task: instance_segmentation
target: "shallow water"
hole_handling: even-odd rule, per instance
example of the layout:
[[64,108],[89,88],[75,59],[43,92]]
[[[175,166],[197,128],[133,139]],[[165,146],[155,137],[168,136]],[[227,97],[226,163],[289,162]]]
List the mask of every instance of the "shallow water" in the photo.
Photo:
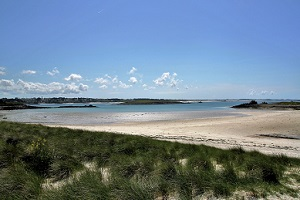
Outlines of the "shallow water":
[[114,123],[137,122],[150,121],[173,120],[191,119],[202,118],[220,117],[229,116],[237,116],[242,114],[231,111],[196,111],[184,112],[180,111],[174,112],[127,112],[99,113],[70,112],[63,113],[61,112],[50,112],[37,111],[35,112],[17,112],[11,113],[6,115],[8,121],[12,121],[30,123],[53,124],[78,125],[88,125],[107,124]]
[[[218,117],[243,115],[236,110],[229,107],[246,102],[244,101],[210,101],[210,102],[183,104],[148,105],[121,105],[106,103],[92,103],[97,107],[89,108],[63,108],[41,109],[17,110],[5,112],[5,120],[19,122],[31,123],[52,124],[77,125],[91,125],[104,124],[146,121],[177,120]],[[47,106],[58,107],[64,104],[43,104],[39,106]],[[85,104],[70,104],[73,105],[87,105]]]

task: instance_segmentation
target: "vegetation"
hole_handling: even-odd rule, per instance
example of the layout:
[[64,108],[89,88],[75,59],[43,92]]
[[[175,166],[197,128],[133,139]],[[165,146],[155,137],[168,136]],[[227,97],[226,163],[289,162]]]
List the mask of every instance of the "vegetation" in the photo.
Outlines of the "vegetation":
[[267,102],[263,102],[260,104],[259,104],[254,100],[252,100],[248,103],[246,103],[234,106],[231,108],[243,108],[260,109],[266,109],[283,110],[289,110],[287,109],[294,110],[300,110],[300,102],[292,102],[294,101],[286,102],[281,102],[268,104]]
[[39,107],[31,106],[27,105],[21,102],[1,102],[0,100],[0,110],[9,110],[24,109],[34,109]]
[[292,101],[288,102],[282,102],[276,103],[279,105],[291,105],[300,106],[300,102],[297,102]]
[[225,150],[199,145],[183,144],[172,142],[154,140],[146,137],[125,135],[101,132],[92,132],[62,128],[53,128],[42,126],[8,122],[0,122],[0,199],[157,199],[192,199],[205,195],[219,197],[227,197],[235,195],[239,195],[238,191],[246,191],[247,197],[264,197],[270,194],[286,194],[293,197],[300,197],[297,188],[293,189],[293,184],[300,185],[300,160],[281,155],[277,156],[267,156],[255,151],[251,152],[246,152],[241,148]]

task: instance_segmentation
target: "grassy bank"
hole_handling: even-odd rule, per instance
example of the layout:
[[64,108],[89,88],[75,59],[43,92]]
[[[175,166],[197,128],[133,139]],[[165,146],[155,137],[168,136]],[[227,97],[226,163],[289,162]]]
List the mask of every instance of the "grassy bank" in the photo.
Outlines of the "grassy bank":
[[257,152],[246,152],[240,148],[225,150],[199,145],[180,144],[175,142],[159,141],[143,137],[99,132],[92,132],[62,128],[52,128],[39,125],[33,125],[5,122],[0,122],[0,199],[157,199],[193,199],[203,195],[209,197],[213,196],[226,198],[231,196],[264,197],[271,195],[288,195],[292,197],[300,197],[298,192],[300,183],[300,160],[281,156],[267,156]]
[[283,102],[273,103],[269,104],[265,102],[263,102],[260,104],[259,104],[254,100],[253,100],[248,103],[240,104],[241,105],[232,106],[232,108],[240,108],[245,109],[243,108],[250,109],[262,109],[279,110],[300,110],[300,102],[292,102],[294,101],[288,102]]

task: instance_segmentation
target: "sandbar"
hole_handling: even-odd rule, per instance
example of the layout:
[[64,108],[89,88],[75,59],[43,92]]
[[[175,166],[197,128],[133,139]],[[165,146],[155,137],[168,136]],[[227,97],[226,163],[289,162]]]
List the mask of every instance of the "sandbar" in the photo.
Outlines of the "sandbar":
[[201,144],[225,149],[237,147],[241,147],[247,150],[255,150],[266,154],[285,155],[300,158],[300,111],[294,110],[275,111],[263,110],[239,110],[238,113],[243,115],[193,119],[179,120],[169,120],[151,121],[116,123],[110,124],[88,125],[49,125],[47,126],[63,127],[93,131],[102,131],[126,134],[140,135],[157,139],[164,140],[175,141],[184,143]]

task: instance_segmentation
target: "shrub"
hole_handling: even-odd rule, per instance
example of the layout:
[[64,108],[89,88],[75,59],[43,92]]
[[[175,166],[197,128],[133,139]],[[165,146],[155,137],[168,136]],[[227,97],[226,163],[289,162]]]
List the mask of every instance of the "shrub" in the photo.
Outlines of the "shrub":
[[6,141],[3,147],[1,154],[0,164],[0,168],[15,164],[18,160],[21,155],[22,151],[19,147],[19,145],[18,145],[20,140],[18,139],[11,138],[9,137]]
[[225,168],[223,172],[222,171],[221,176],[220,178],[224,180],[224,182],[226,182],[231,185],[237,185],[238,183],[238,178],[234,169],[232,165],[227,165],[229,166],[225,166]]
[[247,163],[248,177],[250,179],[253,181],[260,181],[268,183],[277,184],[279,183],[279,178],[281,177],[282,173],[282,172],[274,167],[270,161],[266,160],[253,160]]
[[37,198],[40,192],[40,187],[42,179],[31,171],[26,170],[23,166],[19,164],[15,164],[15,165],[8,168],[4,170],[1,170],[0,175],[0,199],[39,199]]
[[40,198],[38,199],[49,200],[54,200],[58,199],[62,200],[66,200],[89,199],[95,199],[102,200],[111,199],[110,196],[110,188],[103,183],[102,180],[101,175],[95,172],[86,171],[79,179],[74,179],[73,183],[71,184],[67,184],[61,188],[52,190],[47,190],[42,193]]
[[213,192],[216,197],[225,196],[229,196],[231,193],[229,186],[227,184],[223,183],[219,182],[221,183],[216,183],[213,187]]
[[51,177],[53,177],[55,182],[56,181],[61,180],[66,178],[70,176],[74,171],[81,168],[82,166],[82,164],[76,160],[71,157],[72,158],[68,157],[63,158],[63,156],[61,159],[57,160],[55,159],[51,164],[51,169],[49,169]]
[[257,101],[253,100],[252,100],[248,103],[251,105],[253,105],[257,104]]
[[195,155],[190,158],[187,163],[187,166],[193,170],[198,170],[196,171],[200,170],[209,171],[214,169],[214,168],[211,162],[208,158],[209,157],[201,155],[197,154],[199,155]]
[[159,169],[161,177],[166,180],[170,180],[174,179],[177,173],[176,174],[176,169],[174,164],[171,162],[166,162],[168,163],[164,163],[160,166],[158,167],[161,169]]
[[157,190],[157,185],[151,181],[135,180],[117,179],[116,178],[111,186],[112,188],[112,199],[121,200],[142,200],[140,199],[146,200],[150,200],[155,199],[154,194],[156,193],[153,191]]
[[39,175],[43,176],[47,176],[49,172],[50,167],[53,161],[53,157],[47,147],[46,143],[46,139],[42,138],[38,138],[38,139],[33,141],[30,145],[28,149],[28,153],[22,158],[26,163],[29,168]]

